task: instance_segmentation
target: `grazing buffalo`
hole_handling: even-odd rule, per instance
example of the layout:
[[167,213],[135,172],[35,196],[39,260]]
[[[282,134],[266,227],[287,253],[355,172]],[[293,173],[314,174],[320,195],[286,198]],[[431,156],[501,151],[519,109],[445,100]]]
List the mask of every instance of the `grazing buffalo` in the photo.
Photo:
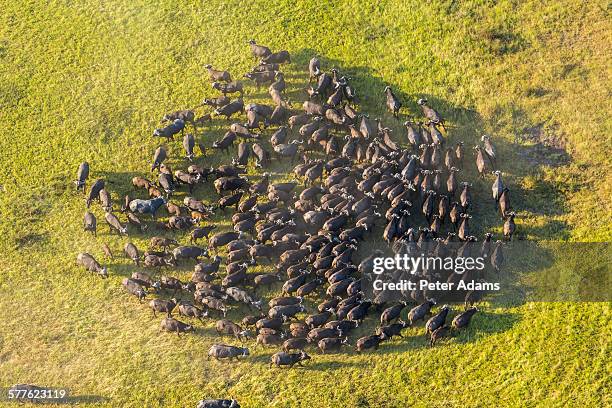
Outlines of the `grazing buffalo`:
[[106,267],[102,267],[96,260],[93,256],[87,253],[79,253],[77,256],[77,264],[84,267],[87,271],[93,272],[97,274],[103,278],[108,278],[108,272]]
[[248,356],[249,352],[248,348],[234,346],[222,344],[215,344],[210,347],[208,354],[208,360],[211,356],[217,360],[223,359],[227,359],[231,360],[235,358]]
[[309,355],[302,351],[299,353],[295,353],[279,352],[272,355],[270,365],[270,369],[273,365],[277,367],[288,366],[291,368],[296,364],[302,367],[302,362],[311,359]]
[[161,322],[160,326],[160,330],[171,332],[175,332],[179,338],[181,333],[189,332],[194,330],[193,326],[189,325],[185,323],[170,317],[165,317]]

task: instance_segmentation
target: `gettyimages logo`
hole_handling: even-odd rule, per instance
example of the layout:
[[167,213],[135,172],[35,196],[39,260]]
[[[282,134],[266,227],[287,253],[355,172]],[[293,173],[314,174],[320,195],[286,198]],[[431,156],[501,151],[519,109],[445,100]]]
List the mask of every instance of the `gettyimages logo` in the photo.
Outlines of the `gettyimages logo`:
[[424,290],[449,292],[476,290],[500,291],[500,282],[489,282],[482,279],[487,260],[484,255],[475,257],[469,256],[427,256],[423,254],[416,255],[402,254],[397,254],[392,257],[374,257],[372,264],[372,288],[376,291],[382,290],[403,292],[407,291]]
[[481,256],[477,257],[453,257],[425,256],[423,253],[416,257],[406,254],[402,255],[398,254],[393,257],[376,257],[373,261],[373,273],[379,275],[388,270],[397,270],[406,271],[413,275],[425,270],[443,270],[460,274],[473,270],[480,271],[485,270],[485,257]]

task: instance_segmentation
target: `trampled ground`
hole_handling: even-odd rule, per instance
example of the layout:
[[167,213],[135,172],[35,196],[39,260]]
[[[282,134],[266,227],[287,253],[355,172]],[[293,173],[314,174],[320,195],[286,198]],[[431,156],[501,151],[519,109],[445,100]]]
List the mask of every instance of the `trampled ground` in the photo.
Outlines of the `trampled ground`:
[[[378,352],[358,355],[353,352],[322,356],[316,353],[305,369],[271,370],[267,366],[274,349],[251,348],[252,357],[240,363],[207,362],[206,353],[211,343],[220,341],[211,323],[185,338],[159,333],[157,319],[123,291],[119,283],[135,269],[121,255],[107,263],[112,278],[104,281],[85,273],[73,263],[78,252],[87,251],[103,259],[100,244],[106,241],[118,256],[127,239],[109,235],[103,226],[97,240],[81,230],[84,200],[74,192],[71,181],[81,160],[90,161],[93,178],[106,177],[116,203],[128,190],[133,175],[143,175],[159,141],[150,135],[164,112],[197,106],[204,97],[213,96],[203,66],[208,62],[239,77],[255,64],[246,43],[249,38],[292,54],[292,63],[284,69],[292,101],[303,101],[308,59],[318,53],[326,70],[334,66],[351,76],[362,102],[361,108],[395,127],[395,139],[403,143],[401,125],[384,113],[382,88],[389,83],[406,103],[402,116],[417,114],[416,98],[425,96],[449,119],[449,140],[474,145],[483,132],[494,135],[506,179],[512,189],[520,239],[610,241],[610,53],[609,7],[603,2],[495,2],[341,1],[336,3],[292,1],[217,2],[51,2],[0,1],[0,268],[0,387],[22,382],[69,387],[83,402],[108,406],[193,406],[200,397],[236,397],[244,407],[275,406],[604,406],[610,404],[610,305],[605,303],[525,303],[519,298],[489,299],[468,330],[432,350],[427,346],[422,327],[405,330],[405,338],[385,343]],[[487,200],[479,208],[478,236],[491,229],[499,235],[501,224]],[[197,137],[209,147],[230,123],[218,118]],[[180,141],[168,144],[173,168],[182,167]],[[268,101],[267,93],[248,84],[245,101]],[[479,195],[488,198],[490,181],[474,183]],[[209,185],[197,191],[198,198],[215,199]],[[287,163],[273,168],[277,178],[292,167]],[[130,236],[139,247],[146,248],[146,236]],[[178,276],[187,277],[192,265],[183,266]],[[358,333],[372,331],[372,319]],[[204,163],[214,165],[223,159],[217,156]],[[101,209],[94,207],[102,224]]]

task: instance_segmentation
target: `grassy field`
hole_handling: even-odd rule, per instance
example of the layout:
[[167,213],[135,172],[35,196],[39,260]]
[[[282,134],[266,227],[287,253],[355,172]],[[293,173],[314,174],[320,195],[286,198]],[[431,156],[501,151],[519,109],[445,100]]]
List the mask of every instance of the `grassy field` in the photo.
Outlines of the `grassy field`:
[[[327,406],[391,407],[402,406],[610,406],[610,303],[527,303],[518,298],[489,299],[466,332],[430,350],[420,327],[405,330],[405,338],[385,343],[377,353],[315,355],[307,367],[288,371],[267,369],[272,349],[252,349],[250,359],[234,364],[205,361],[209,345],[220,340],[210,323],[185,338],[159,333],[158,319],[121,289],[120,281],[135,269],[121,256],[106,262],[112,278],[103,281],[85,273],[73,263],[78,252],[87,251],[102,259],[101,243],[106,241],[118,255],[127,239],[108,235],[103,225],[97,240],[81,230],[84,201],[71,184],[80,161],[88,160],[94,177],[105,177],[116,202],[127,192],[132,176],[145,174],[154,151],[161,141],[150,136],[164,112],[197,106],[204,97],[213,96],[203,65],[210,63],[239,77],[255,64],[246,43],[249,38],[292,53],[292,63],[284,69],[292,101],[303,101],[307,61],[317,53],[327,70],[334,65],[351,76],[362,101],[360,108],[394,125],[396,141],[401,139],[401,125],[384,113],[382,89],[388,83],[406,103],[401,116],[417,115],[416,99],[425,96],[449,119],[449,141],[463,140],[471,147],[483,132],[493,134],[518,216],[519,238],[558,241],[610,241],[611,237],[610,106],[610,7],[605,1],[475,1],[471,2],[369,1],[309,2],[305,1],[199,2],[174,1],[56,2],[0,0],[0,333],[0,387],[23,382],[69,387],[87,405],[134,407],[193,406],[201,397],[236,397],[244,407]],[[478,208],[477,234],[502,227],[492,208]],[[218,118],[197,137],[208,146],[227,129],[228,122]],[[173,168],[183,167],[180,142],[168,143]],[[248,85],[245,101],[268,101],[267,92]],[[475,183],[477,192],[488,195],[490,180]],[[198,189],[198,197],[215,198],[211,186]],[[144,249],[147,236],[134,235],[129,239]],[[292,166],[282,164],[274,168],[277,179]],[[178,276],[187,277],[192,266],[183,266]],[[104,223],[99,205],[93,206],[100,223]],[[372,331],[372,321],[358,333]],[[219,164],[219,156],[204,163]],[[464,177],[475,178],[472,169]]]

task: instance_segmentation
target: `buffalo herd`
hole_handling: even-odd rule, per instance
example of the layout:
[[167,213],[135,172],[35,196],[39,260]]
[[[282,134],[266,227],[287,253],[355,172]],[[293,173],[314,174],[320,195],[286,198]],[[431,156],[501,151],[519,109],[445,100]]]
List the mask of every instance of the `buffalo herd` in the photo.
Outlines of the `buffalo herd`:
[[[288,51],[275,51],[252,40],[247,44],[258,65],[242,77],[259,88],[267,85],[271,103],[245,103],[243,98],[248,87],[229,72],[206,64],[205,69],[215,96],[204,99],[199,108],[213,110],[201,116],[191,109],[163,114],[162,125],[151,133],[171,144],[179,135],[184,153],[172,163],[183,168],[171,171],[167,146],[156,148],[149,168],[122,189],[100,177],[87,186],[91,168],[86,161],[80,164],[74,184],[87,197],[83,228],[97,237],[99,224],[90,204],[99,202],[110,234],[117,234],[126,240],[122,253],[135,266],[132,274],[121,281],[126,292],[149,306],[153,316],[163,315],[159,329],[179,335],[197,330],[196,326],[215,317],[217,333],[235,339],[242,345],[212,344],[207,358],[234,360],[250,357],[244,342],[280,349],[270,359],[270,367],[294,367],[312,358],[304,351],[312,346],[322,353],[337,352],[351,344],[356,352],[375,349],[422,319],[430,346],[468,326],[482,294],[466,293],[465,308],[457,312],[418,291],[405,299],[392,302],[365,294],[363,276],[379,249],[400,253],[417,249],[429,252],[476,241],[471,226],[475,201],[489,202],[500,214],[504,240],[511,240],[516,228],[509,193],[498,167],[500,159],[491,137],[486,135],[473,147],[475,160],[471,161],[462,141],[449,142],[453,128],[426,98],[415,100],[417,109],[406,121],[400,118],[408,103],[389,86],[377,90],[395,130],[358,109],[369,94],[356,91],[352,78],[335,68],[325,70],[320,59],[314,56],[304,67],[311,83],[303,95],[302,110],[286,94],[287,84],[281,68],[292,61]],[[477,197],[471,183],[460,176],[472,162],[481,178],[492,177],[492,197]],[[495,241],[491,232],[482,238],[482,250],[491,260],[492,272],[498,271],[502,260],[502,240]],[[114,275],[89,253],[78,253],[76,263],[104,279]],[[351,339],[351,335],[368,317],[381,322],[377,329]],[[207,138],[206,124],[222,124],[227,121],[227,132],[215,140]],[[237,400],[200,400],[198,407],[239,407]],[[179,265],[194,264],[192,278],[181,279],[171,273]],[[149,247],[143,250],[128,240],[130,236],[147,236]],[[127,192],[119,207],[112,201],[111,189]],[[217,198],[197,194],[204,184],[217,191]],[[279,166],[293,165],[293,175],[279,174]],[[229,229],[211,221],[221,217],[234,226]],[[110,247],[104,243],[104,254],[113,257]],[[221,165],[210,166],[214,155]],[[260,265],[259,273],[249,271]]]

